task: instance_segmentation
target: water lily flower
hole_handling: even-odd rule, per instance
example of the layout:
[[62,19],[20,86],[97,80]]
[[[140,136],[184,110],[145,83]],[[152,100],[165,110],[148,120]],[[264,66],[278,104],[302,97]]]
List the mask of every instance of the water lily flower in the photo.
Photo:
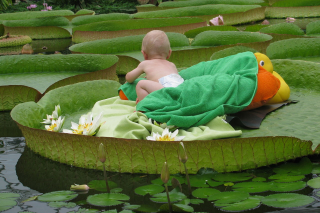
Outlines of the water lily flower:
[[286,22],[290,23],[295,21],[296,19],[291,17],[287,17],[286,20]]
[[169,180],[170,176],[169,170],[167,162],[164,162],[164,163],[161,173],[161,180],[164,181],[162,182],[166,184]]
[[178,151],[180,163],[181,162],[184,164],[187,162],[188,158],[183,142],[180,142],[179,145],[179,149]]
[[210,20],[210,23],[215,26],[224,25],[223,16],[220,15]]
[[162,134],[163,135],[161,135],[157,133],[152,132],[152,136],[147,136],[146,140],[159,141],[180,141],[186,136],[177,136],[178,132],[178,129],[176,130],[172,133],[170,132],[168,128],[165,128]]
[[52,115],[47,115],[46,114],[47,118],[42,120],[44,120],[44,121],[40,123],[48,124],[51,124],[52,122]]
[[36,4],[32,4],[28,7],[32,8],[36,8],[38,6]]
[[98,153],[99,158],[100,162],[105,163],[106,159],[106,154],[103,143],[100,143]]
[[52,6],[47,6],[47,8],[46,6],[47,10],[51,11],[52,10]]
[[46,130],[55,132],[59,132],[61,128],[63,125],[65,118],[63,117],[62,119],[61,115],[57,120],[52,120],[52,121],[51,125],[45,125]]
[[61,110],[60,105],[56,105],[55,108],[55,109],[52,114],[52,118],[55,120],[58,119],[58,118],[61,114]]
[[92,113],[87,114],[89,115],[82,115],[79,120],[79,124],[72,122],[71,123],[71,129],[73,130],[64,129],[63,132],[66,133],[75,134],[79,134],[91,136],[95,135],[99,130],[101,126],[104,123],[101,123],[101,119],[102,113],[101,113],[96,117],[93,119]]
[[71,185],[70,190],[79,191],[88,191],[90,189],[88,185],[84,184],[82,185],[74,184],[76,185]]
[[43,5],[45,8],[48,7],[48,4],[44,2]]

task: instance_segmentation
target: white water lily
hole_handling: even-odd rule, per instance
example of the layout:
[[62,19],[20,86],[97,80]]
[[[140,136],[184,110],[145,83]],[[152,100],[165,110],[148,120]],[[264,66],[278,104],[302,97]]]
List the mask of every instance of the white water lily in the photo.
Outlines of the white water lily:
[[89,115],[82,115],[79,120],[79,124],[72,122],[71,123],[71,129],[73,130],[63,129],[64,134],[65,133],[76,134],[92,136],[96,134],[99,130],[100,128],[103,123],[101,123],[101,119],[102,113],[101,113],[96,117],[93,119],[92,113],[87,114]]
[[60,116],[57,120],[52,120],[52,121],[51,125],[45,125],[46,130],[55,132],[59,132],[61,128],[63,125],[65,118]]
[[43,119],[44,121],[40,123],[47,124],[51,124],[52,122],[52,116],[50,115],[45,115],[48,117],[45,119]]
[[177,136],[178,132],[178,129],[177,129],[172,133],[170,132],[168,128],[165,128],[162,134],[163,135],[161,135],[157,133],[152,132],[152,136],[147,136],[146,138],[147,140],[158,141],[181,141],[186,136]]
[[61,117],[61,110],[60,105],[56,105],[55,108],[55,109],[52,113],[52,115],[48,115],[47,113],[46,117],[48,118],[42,120],[44,121],[40,123],[47,124],[48,124],[48,125],[52,123],[53,120],[57,120],[59,117],[60,115]]

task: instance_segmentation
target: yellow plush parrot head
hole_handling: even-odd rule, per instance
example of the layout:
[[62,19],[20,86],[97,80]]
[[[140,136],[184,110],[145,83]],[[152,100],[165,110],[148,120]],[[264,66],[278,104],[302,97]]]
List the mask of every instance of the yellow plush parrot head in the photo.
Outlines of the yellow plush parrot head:
[[271,60],[264,54],[258,52],[253,54],[256,56],[258,63],[258,64],[268,71],[268,72],[273,73],[273,66]]

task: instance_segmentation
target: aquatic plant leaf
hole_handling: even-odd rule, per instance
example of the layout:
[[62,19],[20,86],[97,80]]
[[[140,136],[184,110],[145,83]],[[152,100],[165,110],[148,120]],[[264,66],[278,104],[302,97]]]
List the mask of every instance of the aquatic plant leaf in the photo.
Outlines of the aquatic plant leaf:
[[164,191],[165,188],[163,186],[154,184],[149,184],[151,185],[147,185],[136,188],[135,191],[136,194],[144,196],[144,195],[148,194],[153,195]]
[[270,191],[280,192],[284,192],[297,191],[302,189],[306,187],[306,182],[302,181],[298,181],[294,182],[284,183],[272,182],[270,185]]
[[260,199],[250,196],[245,200],[238,202],[230,204],[227,205],[221,208],[221,210],[230,212],[234,212],[250,210],[257,208],[260,206]]
[[181,210],[178,212],[194,212],[194,211],[193,207],[187,205],[181,204],[173,204],[173,206],[177,207]]
[[[88,185],[90,189],[94,189],[98,191],[107,191],[106,187],[106,183],[105,180],[93,180],[89,182]],[[110,189],[118,187],[116,183],[112,181],[108,181],[108,186],[109,184]]]
[[[121,188],[112,188],[114,189],[110,189],[110,193],[119,193],[123,191],[123,189]],[[110,185],[109,186],[110,188]]]
[[274,172],[278,174],[297,175],[307,175],[311,173],[313,168],[312,163],[309,158],[305,157],[301,159],[299,163],[284,163],[273,169]]
[[311,173],[314,174],[319,174],[320,172],[320,164],[316,163],[317,164],[313,164],[313,168]]
[[126,210],[133,210],[137,209],[142,205],[132,205],[128,204],[128,205],[125,204],[123,208]]
[[[180,192],[169,192],[170,201],[171,203],[173,202],[177,202],[186,198],[186,195]],[[154,202],[161,203],[166,203],[168,202],[167,198],[167,194],[164,192],[165,193],[154,194],[153,197],[149,198]]]
[[292,182],[301,180],[305,178],[305,176],[303,175],[299,175],[293,176],[285,174],[275,174],[277,175],[273,175],[269,177],[269,179],[274,180],[276,181],[274,182],[281,182],[283,183],[288,182]]
[[42,195],[39,195],[37,200],[44,202],[48,202],[63,201],[68,201],[73,199],[77,197],[78,195],[78,194],[72,191],[56,191],[54,192],[46,193]]
[[249,193],[248,192],[238,191],[228,191],[226,192],[222,192],[211,195],[208,197],[208,201],[214,201],[214,204],[217,205],[221,206],[221,205],[233,203],[239,202],[248,198],[249,197]]
[[248,180],[252,178],[251,174],[247,173],[217,173],[219,174],[215,174],[212,178],[217,181],[234,182],[236,182]]
[[310,197],[306,195],[297,194],[293,193],[282,193],[278,194],[273,194],[265,197],[261,199],[261,202],[266,205],[269,206],[277,208],[294,208],[308,205],[314,202],[314,198]]
[[117,213],[117,210],[115,208],[114,210],[109,210],[101,212],[103,213]]
[[152,30],[158,29],[166,32],[170,32],[183,33],[189,30],[194,28],[206,26],[206,21],[205,23],[203,19],[197,18],[179,17],[181,18],[172,18],[150,19],[137,19],[105,21],[101,22],[87,24],[78,26],[73,28],[73,42],[78,43],[91,41],[103,39],[108,39],[122,37],[145,34]]
[[270,187],[270,183],[264,182],[241,182],[243,183],[238,183],[233,186],[232,189],[236,191],[242,191],[250,193],[258,193],[262,192],[269,191]]
[[[185,179],[181,177],[175,176],[170,176],[169,179],[168,183],[167,181],[167,186],[172,186],[171,179],[172,181],[172,177],[173,178],[177,179],[180,183],[181,184],[185,183]],[[162,180],[160,179],[162,178],[158,178],[156,179],[151,181],[151,183],[159,185],[163,185],[164,184]]]
[[268,25],[265,25],[260,24],[256,25],[251,25],[246,27],[244,31],[255,32],[259,31],[263,28],[268,27]]
[[9,27],[30,27],[49,26],[64,26],[69,25],[69,21],[67,18],[59,16],[55,17],[42,17],[34,19],[20,20],[7,20],[2,22],[3,25]]
[[196,205],[204,203],[205,202],[201,199],[185,199],[179,202],[178,203],[178,204],[182,204],[187,205],[192,204]]
[[87,197],[87,202],[91,204],[91,205],[100,206],[112,206],[117,205],[123,203],[123,201],[126,201],[130,199],[130,197],[124,194],[108,193],[102,193],[104,194],[99,194],[91,195]]
[[210,185],[208,186],[214,187],[224,184],[224,182],[220,182],[214,181],[210,179],[209,180],[208,179],[206,183]]
[[224,186],[233,186],[235,184],[231,182],[226,182],[228,183],[224,183]]
[[261,29],[260,30],[261,33],[271,33],[282,34],[299,35],[304,35],[304,31],[299,27],[295,24],[291,23],[278,23],[280,24],[276,24],[265,27]]
[[232,55],[234,55],[238,53],[249,51],[254,53],[258,52],[258,51],[252,48],[244,46],[234,46],[236,47],[232,47],[221,50],[214,53],[212,55],[210,58],[210,60],[214,60],[218,59]]
[[12,27],[4,26],[5,30],[4,34],[9,33],[15,35],[27,35],[31,37],[33,39],[50,39],[67,38],[71,38],[72,36],[69,31],[61,27],[53,26],[49,26],[29,27]]
[[51,202],[48,204],[50,207],[57,208],[63,208],[61,207],[69,208],[73,208],[77,206],[77,204],[72,202],[67,202],[69,203],[65,202]]
[[16,200],[19,196],[20,198],[20,195],[16,193],[6,193],[8,192],[4,193],[5,192],[1,193],[0,194],[0,199],[9,199]]
[[8,13],[4,13],[0,14],[0,20],[22,20],[38,18],[43,17],[60,16],[73,15],[74,13],[70,10],[54,10],[54,11],[47,12],[49,11],[30,11],[22,12]]
[[[89,209],[81,208],[76,212],[73,213],[97,213],[100,211],[96,209]],[[72,213],[74,212],[69,212]]]
[[315,6],[320,5],[320,2],[316,0],[306,0],[302,1],[296,0],[281,0],[283,1],[279,1],[272,4],[272,7],[291,7],[308,6]]
[[212,188],[199,188],[197,189],[193,191],[192,190],[192,195],[197,198],[207,198],[211,196],[212,195],[220,193],[220,191],[216,189]]
[[223,0],[213,0],[215,1],[209,0],[189,0],[187,1],[171,1],[163,2],[159,4],[159,7],[166,8],[171,8],[186,7],[202,5],[217,4],[222,4],[241,5],[249,5],[260,4],[264,2],[261,0],[231,0],[227,1]]
[[115,20],[125,20],[130,19],[130,14],[122,13],[109,13],[107,14],[101,14],[93,16],[79,16],[72,19],[71,23],[75,26],[77,26],[91,23],[104,21]]
[[7,47],[5,48],[16,46],[20,46],[20,50],[21,49],[21,45],[24,45],[32,42],[32,40],[29,36],[25,35],[18,35],[20,36],[13,37],[6,39],[0,39],[0,48],[4,48]]
[[194,38],[200,33],[206,31],[237,31],[239,30],[235,27],[231,26],[227,26],[221,25],[223,26],[209,26],[201,27],[194,29],[192,29],[184,33],[188,38]]
[[316,189],[320,188],[320,177],[316,177],[318,178],[314,178],[308,181],[307,180],[307,185],[311,187]]
[[204,31],[206,32],[199,33],[195,38],[191,44],[191,46],[209,46],[228,45],[242,43],[262,42],[267,41],[272,39],[272,36],[265,34],[254,32],[247,32],[241,31],[243,32],[227,31]]
[[262,182],[266,181],[266,178],[262,177],[255,177],[257,178],[253,178],[252,181],[255,182]]
[[231,13],[242,12],[261,7],[258,5],[225,5],[221,4],[219,5],[210,5],[196,6],[186,7],[171,9],[155,11],[137,13],[132,15],[133,18],[149,18],[147,19],[154,18],[175,17],[201,16],[210,15],[211,17],[210,19],[214,17],[218,14],[226,14]]
[[284,18],[291,17],[298,18],[315,17],[319,17],[320,15],[320,6],[307,6],[303,7],[267,7],[265,11],[265,17],[268,18]]
[[316,21],[310,23],[306,25],[306,34],[309,35],[318,34],[319,36],[320,32],[320,20]]
[[[4,211],[10,209],[18,204],[17,203],[15,200],[7,199],[1,199],[0,206],[0,211]],[[2,194],[1,192],[0,194]]]
[[38,196],[33,196],[21,202],[22,203],[29,202],[27,201],[32,201],[36,200]]

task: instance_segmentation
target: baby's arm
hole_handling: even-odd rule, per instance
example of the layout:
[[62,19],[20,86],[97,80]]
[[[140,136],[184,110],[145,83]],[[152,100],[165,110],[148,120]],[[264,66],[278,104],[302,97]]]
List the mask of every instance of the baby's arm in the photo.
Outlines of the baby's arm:
[[138,67],[131,71],[126,74],[126,81],[129,83],[131,83],[135,80],[143,73],[144,73],[143,66],[143,62],[141,62],[138,66]]

